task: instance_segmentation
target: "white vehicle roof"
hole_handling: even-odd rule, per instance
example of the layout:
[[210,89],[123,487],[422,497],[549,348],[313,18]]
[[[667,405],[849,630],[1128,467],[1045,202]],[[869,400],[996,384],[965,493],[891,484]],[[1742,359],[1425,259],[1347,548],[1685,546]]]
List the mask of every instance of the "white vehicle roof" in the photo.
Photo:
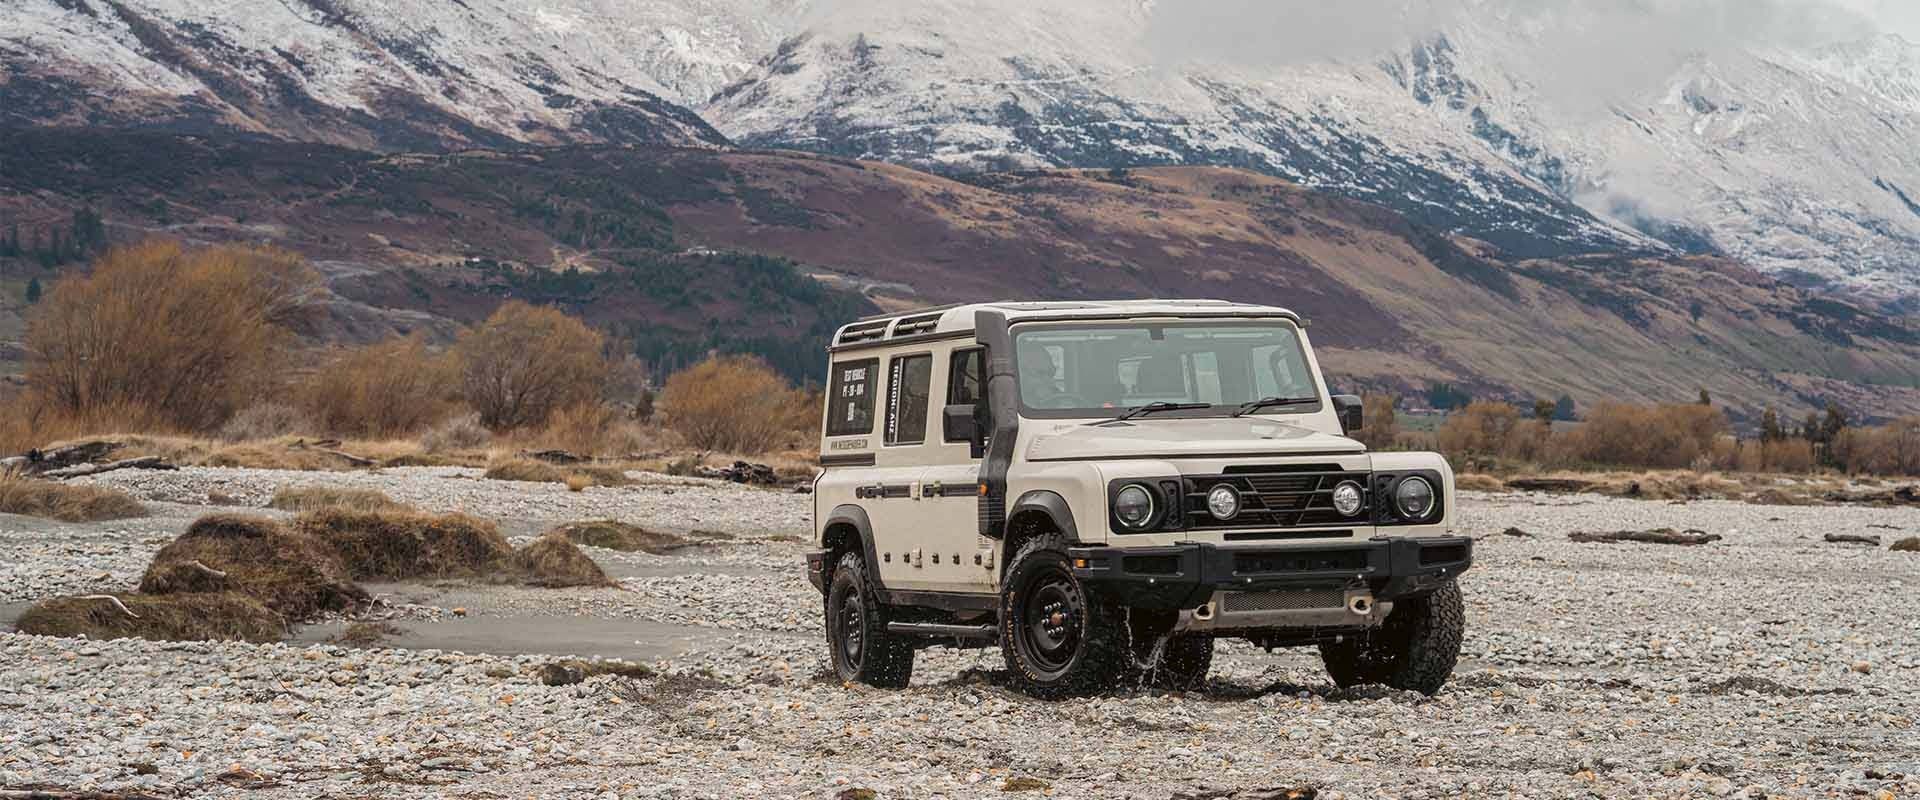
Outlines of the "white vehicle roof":
[[1208,299],[1143,299],[1139,300],[1006,302],[981,303],[915,310],[872,316],[839,328],[833,341],[833,350],[861,347],[875,347],[906,339],[943,338],[971,333],[974,329],[977,310],[995,310],[1003,312],[1010,323],[1035,320],[1118,319],[1164,317],[1284,317],[1304,324],[1303,319],[1290,310],[1281,307]]

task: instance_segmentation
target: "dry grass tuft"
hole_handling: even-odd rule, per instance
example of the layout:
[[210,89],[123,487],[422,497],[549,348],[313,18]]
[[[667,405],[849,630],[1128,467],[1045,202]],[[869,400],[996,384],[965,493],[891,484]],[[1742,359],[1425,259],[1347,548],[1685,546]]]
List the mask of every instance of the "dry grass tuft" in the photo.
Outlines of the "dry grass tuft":
[[294,622],[304,621],[321,612],[345,610],[369,601],[367,593],[352,582],[347,567],[321,543],[272,519],[234,515],[211,515],[198,520],[183,534],[158,552],[140,581],[140,592],[151,595],[195,594],[229,592],[247,596]]
[[528,585],[553,588],[589,586],[611,586],[616,585],[595,562],[581,551],[571,539],[556,530],[539,537],[513,555],[514,568]]
[[388,622],[377,621],[352,623],[341,632],[329,638],[328,642],[348,647],[364,649],[378,645],[386,638],[403,634],[404,630]]
[[0,513],[41,517],[67,522],[86,522],[144,517],[148,514],[147,509],[131,496],[119,490],[81,484],[68,484],[27,478],[0,469]]
[[568,523],[550,531],[545,536],[559,536],[577,544],[628,552],[643,552],[658,555],[700,545],[699,539],[654,531],[634,525],[611,520],[599,520]]
[[241,595],[230,593],[161,595],[121,594],[112,596],[127,608],[124,612],[106,596],[56,598],[36,604],[21,615],[16,627],[22,633],[47,636],[82,637],[98,640],[137,638],[162,641],[209,640],[262,642],[278,642],[288,630],[284,619],[261,603]]
[[489,464],[483,477],[494,480],[565,484],[573,491],[580,491],[589,486],[616,487],[630,485],[634,482],[626,475],[625,471],[617,468],[585,466],[563,467],[528,458],[508,458],[493,461]]
[[494,573],[509,565],[512,547],[491,522],[462,514],[432,515],[405,512],[357,511],[335,507],[308,512],[297,518],[296,527],[338,555],[353,578],[361,580],[395,581],[419,579],[480,577]]
[[268,508],[293,512],[303,512],[329,508],[342,508],[359,511],[413,511],[411,506],[394,500],[378,490],[319,486],[303,486],[299,487],[284,487],[278,490],[269,503]]
[[1462,491],[1493,492],[1503,492],[1506,488],[1505,483],[1499,479],[1488,475],[1473,473],[1455,475],[1455,481],[1456,489]]

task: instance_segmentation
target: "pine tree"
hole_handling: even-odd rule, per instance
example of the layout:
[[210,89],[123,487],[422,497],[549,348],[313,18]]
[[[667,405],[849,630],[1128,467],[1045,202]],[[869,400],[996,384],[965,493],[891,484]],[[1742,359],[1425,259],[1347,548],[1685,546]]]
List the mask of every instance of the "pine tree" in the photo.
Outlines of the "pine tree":
[[21,256],[20,243],[20,232],[19,227],[17,223],[10,227],[9,235],[4,239],[0,239],[0,257],[17,257]]
[[38,303],[42,296],[42,287],[39,279],[36,277],[31,279],[26,289],[25,298],[26,302],[30,305]]
[[1709,392],[1704,388],[1699,389],[1698,404],[1704,406],[1712,406],[1712,400]]
[[1822,433],[1816,412],[1809,411],[1803,420],[1801,430],[1802,437],[1813,443],[1818,444],[1823,441]]
[[1556,401],[1553,418],[1562,421],[1572,421],[1576,419],[1577,410],[1573,399],[1568,395],[1563,395]]
[[1835,405],[1830,400],[1826,406],[1825,418],[1821,426],[1823,440],[1829,442],[1836,441],[1841,433],[1848,427],[1848,421],[1845,414]]
[[1778,414],[1771,406],[1764,411],[1761,423],[1761,442],[1778,442],[1786,437],[1780,425]]

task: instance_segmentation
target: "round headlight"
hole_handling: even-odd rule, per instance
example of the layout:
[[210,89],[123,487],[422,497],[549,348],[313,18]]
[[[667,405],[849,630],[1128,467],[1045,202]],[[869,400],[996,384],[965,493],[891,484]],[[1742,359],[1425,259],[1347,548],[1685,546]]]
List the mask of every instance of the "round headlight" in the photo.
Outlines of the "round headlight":
[[1210,490],[1207,496],[1207,505],[1209,513],[1216,519],[1223,521],[1234,519],[1241,509],[1241,500],[1239,492],[1232,485],[1220,484]]
[[1395,501],[1397,509],[1405,518],[1417,520],[1426,517],[1434,508],[1435,495],[1434,488],[1430,482],[1420,477],[1409,477],[1399,482],[1395,489]]
[[1124,526],[1131,529],[1143,529],[1152,521],[1154,510],[1152,493],[1144,486],[1139,484],[1132,484],[1122,488],[1115,496],[1113,509],[1116,518]]
[[1363,495],[1361,487],[1356,482],[1348,481],[1337,486],[1333,492],[1332,499],[1335,510],[1343,516],[1351,517],[1357,515],[1361,511],[1363,503]]

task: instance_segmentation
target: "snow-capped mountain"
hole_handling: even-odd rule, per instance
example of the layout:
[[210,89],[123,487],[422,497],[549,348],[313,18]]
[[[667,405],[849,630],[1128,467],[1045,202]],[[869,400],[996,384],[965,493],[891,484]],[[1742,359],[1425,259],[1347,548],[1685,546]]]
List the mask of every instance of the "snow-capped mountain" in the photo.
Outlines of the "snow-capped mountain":
[[[1574,104],[1542,65],[1537,16],[1515,20],[1511,4],[1476,0],[1441,27],[1363,56],[1250,58],[1194,48],[1170,54],[1155,31],[1182,8],[1161,0],[542,0],[0,0],[0,123],[127,125],[185,130],[225,128],[389,150],[583,141],[790,147],[950,170],[1210,164],[1248,168],[1385,205],[1426,226],[1492,242],[1516,258],[1595,252],[1720,252],[1782,278],[1920,306],[1920,47],[1891,35],[1820,46],[1705,47],[1628,92]],[[1587,65],[1598,76],[1619,65]]]
[[464,144],[493,145],[591,140],[627,143],[718,144],[725,140],[677,98],[706,95],[744,73],[780,36],[782,0],[759,3],[750,17],[722,0],[518,2],[514,0],[224,0],[6,0],[0,26],[0,119],[59,124],[120,124],[185,130],[223,128],[382,149],[433,149]]
[[796,147],[947,168],[1063,166],[1096,167],[1198,163],[1245,166],[1387,205],[1413,219],[1490,241],[1519,256],[1637,248],[1723,253],[1805,284],[1832,283],[1888,298],[1920,295],[1920,61],[1920,47],[1892,36],[1814,50],[1722,49],[1688,59],[1656,89],[1579,108],[1554,103],[1528,72],[1540,45],[1490,5],[1396,53],[1346,62],[1221,63],[1199,54],[1173,64],[1150,47],[1153,0],[1001,4],[984,20],[974,0],[929,0],[864,9],[862,21],[803,33],[701,110],[721,130],[743,144]]

